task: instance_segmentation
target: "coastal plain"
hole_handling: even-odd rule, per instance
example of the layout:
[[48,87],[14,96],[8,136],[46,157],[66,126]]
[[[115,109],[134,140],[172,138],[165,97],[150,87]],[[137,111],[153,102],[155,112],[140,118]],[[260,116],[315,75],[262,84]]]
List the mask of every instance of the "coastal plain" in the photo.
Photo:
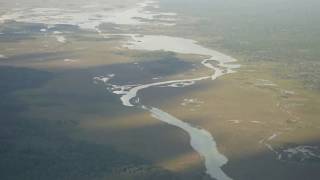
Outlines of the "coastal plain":
[[[163,27],[163,20],[144,19],[142,25],[122,25],[110,23],[102,23],[99,27],[99,32],[80,28],[74,25],[56,25],[50,28],[46,23],[22,22],[13,19],[2,22],[0,28],[0,92],[1,132],[0,163],[1,179],[7,180],[22,179],[85,179],[99,180],[106,179],[171,179],[200,180],[214,179],[207,174],[204,159],[190,146],[190,135],[184,130],[158,120],[147,111],[140,108],[123,106],[120,96],[108,91],[105,83],[95,82],[94,77],[111,77],[108,82],[118,85],[139,85],[155,82],[195,78],[209,75],[213,72],[200,64],[206,55],[179,53],[161,50],[151,51],[129,49],[132,34],[147,35],[162,35],[196,40],[201,46],[219,51],[234,57],[241,66],[233,73],[224,75],[213,81],[209,80],[198,81],[191,85],[178,87],[165,85],[152,87],[138,92],[139,102],[148,107],[156,107],[197,128],[207,130],[212,136],[220,153],[227,157],[228,162],[220,168],[233,180],[266,180],[270,179],[283,180],[318,179],[320,164],[320,123],[319,119],[320,105],[318,66],[317,44],[309,47],[307,41],[303,47],[293,45],[301,40],[300,36],[295,37],[293,32],[283,36],[293,40],[284,39],[275,46],[268,41],[264,42],[253,33],[245,31],[241,33],[245,25],[234,24],[232,29],[228,23],[236,18],[219,10],[210,15],[198,12],[206,2],[201,0],[198,5],[181,11],[181,1],[170,2],[161,0],[159,10],[153,3],[143,8],[147,11],[164,12],[175,12],[176,24]],[[120,5],[115,2],[114,8],[136,7],[136,0]],[[252,32],[259,32],[259,22],[252,20]],[[0,16],[7,13],[10,7],[17,5],[5,3],[8,9],[2,8]],[[49,5],[65,9],[65,4],[59,4]],[[210,22],[220,28],[214,28],[203,22]],[[226,17],[225,24],[215,18]],[[39,2],[32,2],[30,6],[39,6]],[[275,36],[283,34],[275,28]],[[241,7],[238,11],[244,11],[247,7]],[[283,51],[278,50],[278,46],[283,47]],[[290,55],[284,52],[295,52]]]

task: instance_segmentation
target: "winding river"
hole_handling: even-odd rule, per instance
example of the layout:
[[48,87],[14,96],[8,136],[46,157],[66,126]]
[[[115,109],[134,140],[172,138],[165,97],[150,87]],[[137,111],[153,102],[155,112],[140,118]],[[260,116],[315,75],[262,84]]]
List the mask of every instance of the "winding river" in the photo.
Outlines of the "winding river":
[[[119,34],[118,35],[131,37],[131,40],[123,46],[132,50],[155,51],[161,50],[184,54],[190,54],[203,55],[207,57],[201,61],[202,65],[212,70],[212,74],[206,76],[187,79],[163,81],[140,85],[117,85],[109,83],[110,79],[115,77],[112,73],[106,77],[94,77],[95,82],[100,81],[106,84],[110,92],[119,95],[123,105],[130,107],[137,107],[147,111],[155,118],[185,131],[190,137],[190,144],[195,151],[202,157],[205,164],[207,174],[211,177],[218,180],[232,180],[222,171],[221,167],[227,163],[228,159],[218,151],[216,143],[211,134],[205,130],[191,125],[155,107],[146,107],[140,102],[138,96],[142,95],[141,91],[151,87],[156,87],[166,85],[170,87],[176,87],[181,84],[184,86],[195,85],[196,81],[213,80],[225,74],[236,72],[234,70],[239,67],[235,59],[229,56],[200,45],[195,40],[159,35],[149,35]],[[150,0],[145,0],[135,7],[131,7],[127,9],[115,9],[109,10],[108,4],[101,4],[99,1],[93,0],[84,5],[73,9],[49,8],[45,7],[39,8],[21,8],[9,10],[0,16],[0,24],[12,20],[20,22],[43,24],[48,27],[39,30],[39,33],[48,33],[57,38],[57,41],[64,43],[66,40],[63,35],[65,32],[54,31],[52,34],[49,30],[57,25],[66,24],[76,26],[83,29],[97,32],[105,38],[110,35],[103,34],[103,31],[99,29],[99,24],[108,23],[130,26],[144,25],[149,23],[157,25],[168,26],[175,26],[175,13],[164,13],[147,11],[146,8],[150,6],[158,7],[157,2]],[[0,55],[0,58],[6,58],[6,55]],[[150,21],[140,21],[146,19]]]
[[[234,69],[238,68],[240,65],[233,63],[237,61],[233,58],[216,51],[200,46],[196,41],[188,39],[158,35],[160,36],[152,35],[143,36],[139,35],[123,35],[125,36],[131,36],[131,40],[123,46],[135,50],[159,51],[157,50],[168,51],[183,54],[189,54],[204,55],[209,57],[200,62],[206,67],[212,69],[212,73],[207,76],[199,77],[188,79],[161,81],[148,84],[138,85],[115,85],[108,82],[113,76],[107,77],[95,77],[95,81],[103,81],[107,86],[109,91],[120,96],[121,101],[124,106],[141,108],[150,112],[152,117],[171,125],[179,128],[187,132],[190,137],[190,144],[195,151],[203,158],[205,165],[207,174],[211,177],[218,180],[232,180],[222,171],[221,167],[229,161],[224,155],[219,152],[215,141],[211,134],[205,130],[191,125],[155,107],[147,107],[140,102],[139,101],[138,93],[142,95],[141,91],[150,87],[154,87],[179,83],[184,83],[188,85],[194,85],[196,81],[209,80],[214,80],[223,75],[235,72]],[[211,61],[215,61],[215,63],[211,63]]]

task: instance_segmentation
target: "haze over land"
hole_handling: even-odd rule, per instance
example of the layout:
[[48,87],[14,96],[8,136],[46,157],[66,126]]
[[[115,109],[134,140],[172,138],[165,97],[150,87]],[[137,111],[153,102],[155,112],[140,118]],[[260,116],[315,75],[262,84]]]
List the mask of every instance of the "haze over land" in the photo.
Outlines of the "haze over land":
[[132,179],[235,180],[298,180],[303,179],[318,180],[320,164],[320,110],[320,35],[319,2],[314,0],[301,1],[295,0],[246,0],[239,2],[220,0],[161,0],[157,1],[131,0],[96,0],[92,1],[72,0],[61,1],[23,0],[0,1],[0,81],[0,179],[8,180],[23,179],[69,180]]

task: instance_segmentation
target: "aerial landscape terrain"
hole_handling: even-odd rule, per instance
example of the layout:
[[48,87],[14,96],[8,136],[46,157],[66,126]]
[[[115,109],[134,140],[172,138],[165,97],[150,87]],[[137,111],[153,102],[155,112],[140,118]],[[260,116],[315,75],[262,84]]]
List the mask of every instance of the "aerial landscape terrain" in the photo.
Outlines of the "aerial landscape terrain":
[[0,180],[306,180],[320,180],[320,0],[246,0],[240,1],[218,0],[59,0],[0,0]]

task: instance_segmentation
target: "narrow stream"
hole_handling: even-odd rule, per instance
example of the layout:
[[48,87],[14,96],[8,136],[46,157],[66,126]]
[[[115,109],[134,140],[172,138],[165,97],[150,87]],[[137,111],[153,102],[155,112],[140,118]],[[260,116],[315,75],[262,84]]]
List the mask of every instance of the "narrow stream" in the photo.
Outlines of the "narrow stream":
[[[141,85],[115,85],[108,82],[114,76],[104,77],[94,77],[95,80],[102,81],[107,85],[110,92],[120,95],[120,98],[124,106],[141,108],[150,112],[153,117],[159,120],[181,129],[188,133],[190,137],[190,144],[195,151],[203,158],[205,165],[207,174],[211,177],[218,180],[232,180],[222,171],[221,167],[229,161],[224,155],[219,152],[215,141],[211,134],[205,130],[191,125],[155,107],[147,107],[142,104],[139,101],[138,93],[147,88],[178,83],[186,83],[193,86],[197,81],[208,80],[214,80],[219,77],[226,74],[235,72],[234,69],[240,66],[237,64],[229,64],[237,61],[231,57],[216,51],[208,49],[197,44],[197,42],[192,40],[181,38],[165,36],[147,36],[129,35],[133,39],[124,46],[130,49],[139,50],[155,51],[160,50],[184,54],[191,54],[204,55],[209,57],[201,62],[204,66],[213,70],[212,74],[207,76],[188,79],[164,81]],[[215,61],[215,65],[209,62],[211,61]]]
[[[222,75],[234,72],[234,69],[240,66],[232,63],[237,61],[229,56],[213,50],[200,46],[196,41],[188,39],[158,35],[145,35],[147,36],[124,34],[119,34],[122,36],[129,36],[132,40],[123,46],[133,50],[156,51],[161,50],[184,54],[192,54],[203,55],[208,57],[201,62],[204,66],[213,70],[213,73],[203,77],[198,77],[190,79],[163,81],[142,85],[115,85],[108,82],[115,75],[110,75],[106,77],[95,77],[94,81],[101,81],[106,84],[109,89],[112,93],[120,95],[120,98],[124,106],[141,108],[150,112],[153,117],[164,122],[182,129],[188,133],[190,137],[190,143],[194,150],[200,154],[204,161],[207,172],[212,178],[219,180],[231,180],[220,168],[227,163],[227,158],[218,151],[216,143],[210,133],[202,129],[194,127],[155,107],[146,107],[139,102],[138,92],[150,87],[156,87],[162,85],[174,85],[178,83],[182,83],[186,86],[195,84],[195,82],[205,80],[214,80]],[[0,16],[0,24],[13,20],[16,22],[33,23],[46,25],[46,29],[39,29],[40,33],[46,32],[56,37],[58,42],[64,43],[68,40],[62,35],[69,33],[54,31],[53,33],[50,29],[62,24],[76,26],[81,29],[94,31],[106,37],[98,26],[105,23],[112,23],[118,25],[128,25],[126,26],[148,24],[148,21],[140,21],[140,19],[146,19],[153,24],[165,26],[175,26],[175,13],[169,13],[153,12],[146,10],[146,7],[152,6],[157,9],[157,3],[152,0],[145,0],[133,7],[108,10],[109,8],[108,3],[102,4],[94,0],[89,3],[73,9],[67,8],[49,8],[45,7],[37,8],[22,8],[9,10]],[[0,58],[6,58],[6,55],[0,55]]]

